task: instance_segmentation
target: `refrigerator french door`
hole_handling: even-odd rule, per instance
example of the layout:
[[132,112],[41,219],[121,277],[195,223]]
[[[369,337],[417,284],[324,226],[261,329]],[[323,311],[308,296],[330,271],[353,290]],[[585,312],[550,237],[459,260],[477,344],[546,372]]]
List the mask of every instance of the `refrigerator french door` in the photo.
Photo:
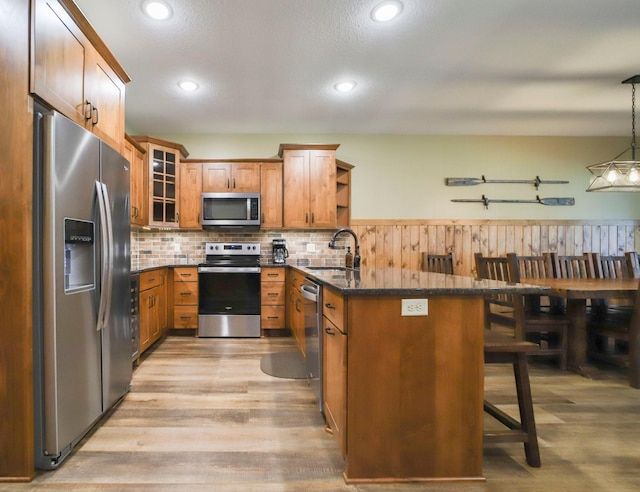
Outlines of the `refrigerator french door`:
[[35,110],[34,192],[34,234],[36,249],[34,260],[34,354],[36,466],[43,469],[56,468],[98,419],[128,391],[132,374],[131,353],[130,296],[129,164],[120,154],[83,128],[60,114],[39,106]]

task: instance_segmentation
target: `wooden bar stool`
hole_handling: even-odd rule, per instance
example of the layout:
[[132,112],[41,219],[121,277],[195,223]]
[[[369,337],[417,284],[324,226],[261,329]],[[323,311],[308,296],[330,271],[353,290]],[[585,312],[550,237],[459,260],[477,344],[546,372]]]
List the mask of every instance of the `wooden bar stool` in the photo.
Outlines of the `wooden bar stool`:
[[484,402],[484,411],[508,428],[507,430],[493,431],[485,431],[483,435],[484,443],[524,442],[526,461],[531,467],[540,467],[541,463],[535,423],[527,360],[527,354],[538,350],[538,346],[533,343],[516,339],[507,335],[485,330],[484,352],[485,364],[500,363],[512,364],[514,373],[520,417],[519,422],[486,400]]

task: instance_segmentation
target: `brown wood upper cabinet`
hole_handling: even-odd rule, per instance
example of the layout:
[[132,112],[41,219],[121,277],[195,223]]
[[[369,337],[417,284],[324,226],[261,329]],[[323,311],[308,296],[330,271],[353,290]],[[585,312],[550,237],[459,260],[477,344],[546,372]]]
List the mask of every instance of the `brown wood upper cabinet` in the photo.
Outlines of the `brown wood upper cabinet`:
[[274,228],[281,228],[283,225],[283,166],[282,162],[263,162],[261,165],[261,176],[260,180],[261,188],[261,223],[260,227],[265,229]]
[[147,136],[131,136],[135,141],[139,143],[146,152],[145,157],[145,164],[147,168],[149,215],[147,225],[157,227],[178,228],[180,220],[179,211],[180,199],[180,177],[179,168],[181,160],[187,157],[188,153],[182,145]]
[[130,161],[130,206],[131,210],[130,217],[131,224],[143,226],[148,225],[148,172],[145,157],[146,152],[141,145],[128,135],[125,135],[124,152],[124,156]]
[[69,118],[93,132],[108,144],[120,152],[124,151],[124,137],[125,85],[130,79],[72,0],[32,0],[31,66],[30,77],[30,91]]
[[180,167],[180,211],[179,224],[181,229],[202,229],[201,215],[202,207],[202,164],[195,162],[183,162]]
[[284,216],[283,224],[287,228],[335,228],[337,224],[336,185],[336,160],[335,156],[338,145],[316,145],[280,144],[279,154],[283,159],[284,204],[283,212]]
[[202,184],[202,192],[260,192],[260,163],[256,162],[207,162],[203,164],[202,175],[203,175]]

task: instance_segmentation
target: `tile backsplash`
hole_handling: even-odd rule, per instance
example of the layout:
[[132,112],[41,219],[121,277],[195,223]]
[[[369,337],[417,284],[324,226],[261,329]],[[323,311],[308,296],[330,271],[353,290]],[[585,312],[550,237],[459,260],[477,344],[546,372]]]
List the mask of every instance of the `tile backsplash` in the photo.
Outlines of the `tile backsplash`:
[[[131,267],[135,270],[164,265],[196,265],[205,261],[204,246],[206,242],[259,242],[261,246],[261,261],[264,265],[272,262],[272,239],[286,239],[289,256],[286,264],[303,265],[311,263],[321,265],[344,265],[345,249],[332,250],[328,248],[328,243],[335,231],[271,231],[237,232],[187,231],[158,231],[134,230],[131,234]],[[352,238],[348,235],[341,235],[338,245],[353,247]]]

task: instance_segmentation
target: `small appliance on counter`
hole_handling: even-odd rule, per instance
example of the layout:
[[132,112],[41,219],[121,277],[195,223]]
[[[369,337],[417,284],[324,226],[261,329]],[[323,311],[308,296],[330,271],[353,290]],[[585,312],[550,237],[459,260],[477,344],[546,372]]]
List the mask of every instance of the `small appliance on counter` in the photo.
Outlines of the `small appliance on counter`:
[[273,263],[278,264],[284,264],[286,259],[289,255],[286,246],[286,239],[273,239],[272,243],[272,247]]

